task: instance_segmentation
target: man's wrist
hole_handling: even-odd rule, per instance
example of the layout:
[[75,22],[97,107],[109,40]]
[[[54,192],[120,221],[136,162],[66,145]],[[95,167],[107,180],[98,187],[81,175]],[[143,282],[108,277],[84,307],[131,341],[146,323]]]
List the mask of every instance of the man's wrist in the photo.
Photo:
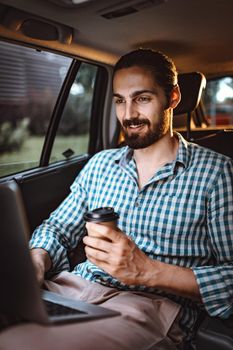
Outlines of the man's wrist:
[[162,263],[159,261],[154,260],[149,258],[148,263],[149,264],[144,265],[144,271],[141,276],[142,282],[141,284],[147,287],[151,287],[154,288],[159,289],[159,285],[161,285],[161,274],[162,276],[161,270],[162,272],[161,265]]
[[31,255],[36,257],[38,262],[38,260],[40,260],[44,267],[45,271],[46,272],[50,270],[52,266],[52,262],[48,252],[45,249],[41,248],[31,248]]
[[151,287],[184,297],[187,297],[200,302],[200,293],[198,285],[193,271],[189,268],[173,265],[158,261],[152,259],[151,270],[148,269],[149,274],[147,275],[147,286]]

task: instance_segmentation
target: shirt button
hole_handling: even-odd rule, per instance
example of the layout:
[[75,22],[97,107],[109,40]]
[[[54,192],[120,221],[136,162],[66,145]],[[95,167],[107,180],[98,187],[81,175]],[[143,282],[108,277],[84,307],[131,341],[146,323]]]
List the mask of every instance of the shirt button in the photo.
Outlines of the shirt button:
[[139,207],[139,203],[137,201],[135,204],[135,207]]

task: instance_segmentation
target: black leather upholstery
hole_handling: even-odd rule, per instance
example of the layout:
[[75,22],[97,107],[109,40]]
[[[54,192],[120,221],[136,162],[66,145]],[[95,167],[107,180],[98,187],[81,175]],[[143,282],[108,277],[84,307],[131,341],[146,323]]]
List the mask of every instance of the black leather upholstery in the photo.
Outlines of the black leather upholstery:
[[192,139],[191,141],[195,142],[204,147],[209,148],[219,153],[221,153],[233,159],[233,129],[228,129],[224,130],[219,130],[215,133],[210,134],[199,139]]
[[[191,125],[191,118],[192,112],[196,109],[200,102],[202,93],[206,85],[206,78],[202,73],[198,72],[193,72],[189,73],[178,74],[178,83],[180,88],[181,94],[181,100],[177,107],[173,111],[174,116],[179,115],[179,116],[186,115],[184,126],[186,126],[186,139],[188,140],[190,139]],[[175,117],[174,120],[175,122]]]
[[180,88],[181,94],[181,100],[177,107],[174,110],[174,115],[184,114],[186,113],[190,113],[195,110],[198,105],[200,101],[202,92],[206,85],[206,79],[204,75],[202,73],[198,72],[190,72],[192,73],[187,73],[179,74],[178,77],[178,83]]
[[198,331],[196,339],[196,346],[197,350],[204,350],[208,349],[215,350],[233,350],[233,317],[226,320],[223,320],[219,318],[208,317],[205,318]]

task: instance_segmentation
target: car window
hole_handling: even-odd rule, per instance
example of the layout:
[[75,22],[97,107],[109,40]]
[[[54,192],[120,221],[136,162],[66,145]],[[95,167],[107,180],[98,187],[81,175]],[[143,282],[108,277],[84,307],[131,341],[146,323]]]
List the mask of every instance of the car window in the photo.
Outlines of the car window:
[[51,163],[76,155],[87,153],[89,141],[89,130],[91,117],[93,97],[98,68],[91,64],[82,62],[80,66],[76,77],[71,88],[59,125],[56,136],[51,155],[50,162]]
[[66,57],[52,53],[12,44],[5,42],[0,42],[0,49],[1,53],[0,58],[0,177],[38,166],[46,133],[54,106],[68,70],[72,62],[71,58]]
[[207,81],[207,85],[203,96],[203,100],[205,108],[205,112],[209,123],[209,127],[233,127],[233,76],[226,76],[220,78]]

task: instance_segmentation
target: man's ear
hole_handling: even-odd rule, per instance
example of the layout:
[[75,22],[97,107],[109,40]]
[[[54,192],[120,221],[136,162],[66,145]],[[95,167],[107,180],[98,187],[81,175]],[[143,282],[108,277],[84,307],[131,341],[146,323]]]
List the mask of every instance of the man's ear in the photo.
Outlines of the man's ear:
[[175,85],[171,92],[170,96],[170,100],[169,107],[173,109],[178,105],[181,99],[181,95],[179,85]]

